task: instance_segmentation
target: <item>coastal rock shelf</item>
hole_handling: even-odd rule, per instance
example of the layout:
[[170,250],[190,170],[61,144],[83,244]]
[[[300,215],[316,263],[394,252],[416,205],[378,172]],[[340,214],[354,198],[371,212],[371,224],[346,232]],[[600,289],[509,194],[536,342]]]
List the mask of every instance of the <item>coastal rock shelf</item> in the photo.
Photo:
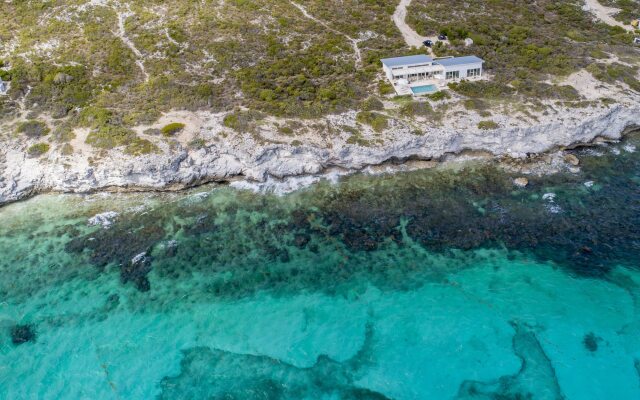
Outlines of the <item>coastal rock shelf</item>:
[[[9,144],[0,150],[0,204],[19,200],[35,194],[52,191],[81,193],[105,190],[173,190],[196,186],[203,183],[227,181],[238,178],[261,182],[269,178],[315,175],[334,167],[346,170],[359,170],[391,160],[421,159],[426,160],[441,160],[465,152],[484,152],[497,157],[504,156],[520,158],[581,144],[587,144],[598,138],[619,139],[627,132],[640,125],[640,109],[620,106],[615,106],[583,119],[567,120],[527,127],[501,128],[489,133],[481,130],[462,131],[449,127],[434,128],[421,136],[414,135],[408,126],[400,125],[395,128],[393,140],[383,146],[366,147],[344,143],[324,147],[309,145],[296,147],[282,144],[261,144],[249,139],[239,143],[223,141],[195,151],[179,145],[161,153],[134,157],[113,150],[108,157],[95,159],[83,154],[67,157],[55,156],[43,159],[31,158],[24,153],[20,143]],[[212,120],[210,126],[205,125],[200,129],[207,135],[218,135],[219,124]]]

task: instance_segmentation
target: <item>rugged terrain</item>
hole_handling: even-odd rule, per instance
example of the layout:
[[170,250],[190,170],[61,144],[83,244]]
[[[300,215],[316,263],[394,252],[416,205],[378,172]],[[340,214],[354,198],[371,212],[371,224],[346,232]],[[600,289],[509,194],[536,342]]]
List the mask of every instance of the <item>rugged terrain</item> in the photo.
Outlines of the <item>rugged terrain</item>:
[[[134,2],[100,0],[98,1],[5,2],[0,5],[2,15],[13,15],[0,28],[0,78],[9,82],[9,91],[0,97],[0,204],[44,191],[89,191],[107,189],[177,189],[206,182],[244,178],[258,181],[319,173],[335,167],[346,170],[405,160],[441,160],[468,154],[522,159],[601,138],[618,139],[624,132],[640,125],[639,49],[633,45],[627,16],[640,11],[637,3],[604,1],[600,8],[578,1],[500,3],[476,0],[463,2],[434,0],[394,1],[370,0],[331,1],[305,0]],[[419,38],[432,37],[445,32],[450,39],[432,49],[437,56],[475,54],[486,59],[487,81],[461,83],[426,99],[394,98],[380,71],[379,58],[425,52],[412,46]],[[474,46],[464,47],[464,38],[473,38]]]

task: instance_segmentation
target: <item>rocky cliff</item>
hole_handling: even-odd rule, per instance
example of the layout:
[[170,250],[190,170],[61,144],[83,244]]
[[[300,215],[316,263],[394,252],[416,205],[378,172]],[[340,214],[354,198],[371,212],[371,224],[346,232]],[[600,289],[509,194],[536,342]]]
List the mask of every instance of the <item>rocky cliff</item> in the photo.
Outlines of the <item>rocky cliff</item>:
[[53,191],[78,193],[105,190],[176,190],[214,181],[227,181],[235,177],[243,177],[248,180],[261,181],[272,178],[319,174],[331,167],[357,170],[391,160],[421,159],[437,161],[467,151],[479,151],[489,153],[497,157],[504,156],[523,158],[532,153],[541,153],[592,142],[596,138],[618,139],[626,132],[640,126],[640,108],[615,106],[571,123],[567,119],[535,126],[502,128],[493,131],[471,130],[466,131],[445,127],[433,129],[421,136],[412,135],[404,126],[398,126],[396,138],[383,146],[369,147],[343,143],[329,146],[292,146],[284,144],[261,144],[249,139],[241,143],[221,142],[196,150],[178,144],[165,149],[160,153],[134,157],[114,150],[101,158],[81,154],[67,156],[52,153],[46,158],[31,158],[24,151],[23,145],[19,141],[7,142],[0,151],[0,204],[19,200],[38,193]]

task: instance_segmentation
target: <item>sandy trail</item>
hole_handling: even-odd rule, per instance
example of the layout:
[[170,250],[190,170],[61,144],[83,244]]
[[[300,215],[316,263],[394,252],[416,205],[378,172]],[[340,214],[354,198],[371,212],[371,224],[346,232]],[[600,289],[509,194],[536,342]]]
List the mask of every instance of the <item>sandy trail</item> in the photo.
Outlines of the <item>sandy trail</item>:
[[407,45],[411,47],[422,47],[425,40],[431,40],[435,43],[438,37],[421,36],[406,23],[407,9],[410,5],[412,0],[401,0],[393,15],[393,21],[402,34]]
[[133,42],[127,37],[125,29],[125,21],[129,16],[134,15],[130,12],[118,12],[118,32],[113,34],[119,37],[126,46],[133,52],[136,57],[136,61],[135,62],[143,74],[145,82],[149,82],[149,75],[146,70],[144,65],[143,58],[143,54],[138,50]]
[[603,22],[609,25],[622,27],[624,29],[628,31],[633,31],[632,27],[614,19],[613,15],[620,11],[618,9],[604,6],[597,0],[585,0],[586,5],[591,13]]
[[321,25],[330,31],[338,35],[345,37],[352,45],[357,66],[362,66],[362,57],[361,52],[358,46],[360,40],[353,38],[346,34],[332,27],[327,23],[315,17],[308,12],[305,7],[300,4],[290,1],[290,3],[298,9],[306,18],[315,22]]

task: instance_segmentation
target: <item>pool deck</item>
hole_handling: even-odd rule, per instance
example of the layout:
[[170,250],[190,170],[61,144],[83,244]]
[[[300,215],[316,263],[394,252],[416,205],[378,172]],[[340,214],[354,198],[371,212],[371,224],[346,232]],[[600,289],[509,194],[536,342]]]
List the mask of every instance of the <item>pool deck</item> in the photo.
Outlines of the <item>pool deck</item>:
[[[401,96],[405,95],[420,96],[425,95],[436,92],[440,90],[444,87],[445,83],[443,80],[430,79],[428,80],[424,80],[412,82],[408,84],[404,84],[397,82],[393,82],[393,86],[397,94]],[[433,91],[421,93],[414,93],[411,88],[426,86],[430,86],[431,85],[435,86],[435,90]]]

